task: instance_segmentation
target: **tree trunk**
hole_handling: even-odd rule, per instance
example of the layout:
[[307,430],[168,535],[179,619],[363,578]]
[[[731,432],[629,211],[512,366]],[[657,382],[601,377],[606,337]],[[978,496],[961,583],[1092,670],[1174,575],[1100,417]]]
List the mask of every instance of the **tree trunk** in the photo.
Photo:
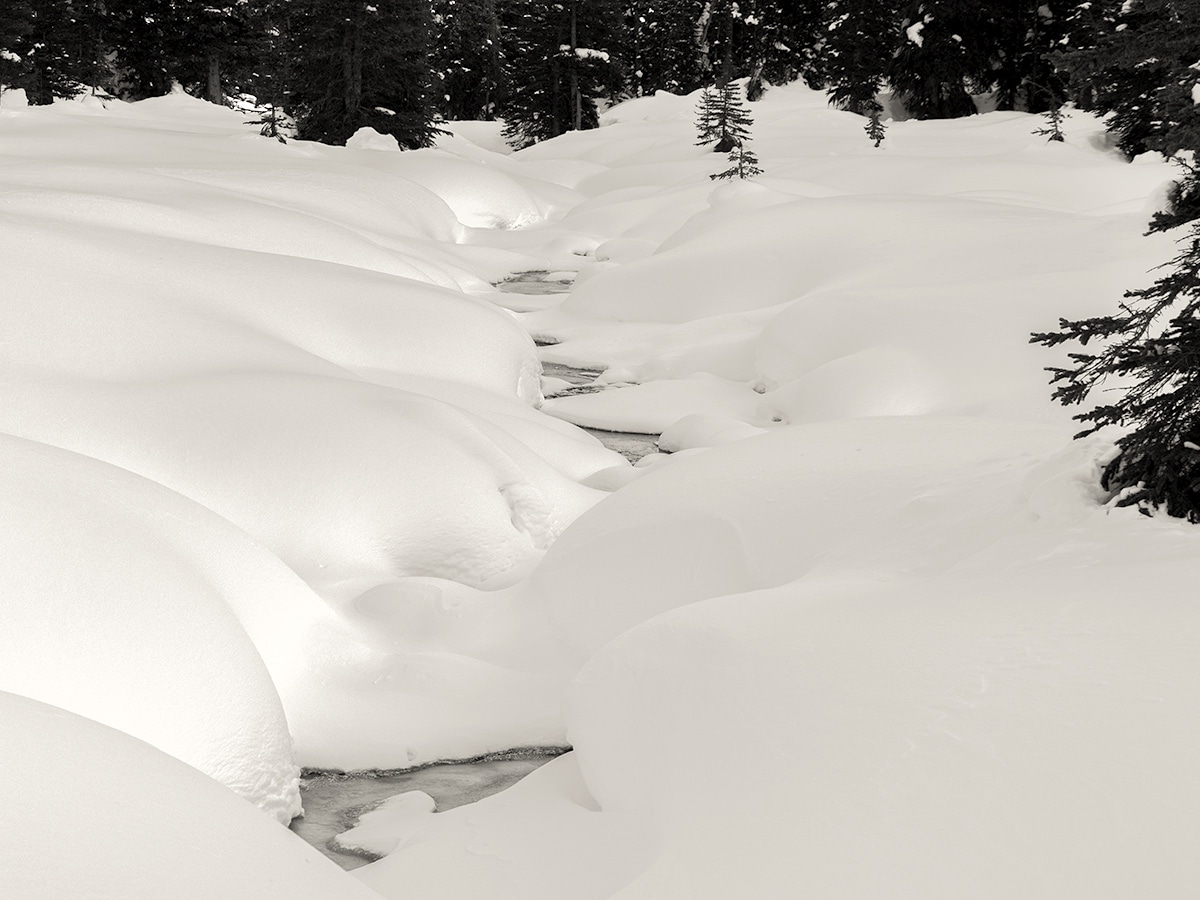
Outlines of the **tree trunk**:
[[220,59],[215,51],[209,53],[208,60],[206,98],[209,102],[219,105],[223,103],[223,95],[221,87],[220,68]]
[[582,99],[579,84],[578,68],[580,62],[577,52],[577,22],[578,0],[574,1],[571,9],[570,38],[570,45],[572,54],[570,76],[570,89],[573,114],[573,124],[574,130],[582,130]]
[[708,40],[708,31],[711,20],[711,0],[706,0],[694,27],[693,37],[698,59],[698,67],[704,82],[707,83],[712,68],[710,56],[710,46]]

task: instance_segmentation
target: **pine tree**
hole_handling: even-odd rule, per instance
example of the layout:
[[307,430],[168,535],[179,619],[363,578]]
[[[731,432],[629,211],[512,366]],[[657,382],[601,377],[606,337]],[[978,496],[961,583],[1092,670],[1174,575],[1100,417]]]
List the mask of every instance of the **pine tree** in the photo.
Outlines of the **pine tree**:
[[285,110],[289,103],[289,90],[294,61],[292,55],[292,9],[289,1],[267,0],[253,5],[248,12],[251,31],[259,37],[253,63],[243,82],[244,89],[253,96],[260,113],[251,123],[259,125],[261,134],[286,143],[285,134],[290,122]]
[[701,86],[703,81],[694,44],[695,21],[700,4],[697,0],[627,0],[624,12],[627,54],[628,90],[634,96],[648,95],[660,90],[686,95]]
[[0,0],[0,100],[4,90],[17,84],[28,70],[28,66],[22,54],[26,37],[32,31],[34,12],[29,0]]
[[33,9],[33,15],[26,20],[27,29],[21,42],[20,53],[24,62],[24,71],[18,82],[26,91],[29,102],[37,105],[50,104],[54,99],[73,97],[102,79],[103,72],[100,36],[102,9],[96,0],[42,0]]
[[395,137],[403,148],[428,147],[436,133],[429,61],[430,10],[426,0],[291,0],[289,110],[297,117],[298,137],[341,145],[359,129],[366,126]]
[[731,150],[729,154],[730,167],[722,172],[709,176],[713,180],[734,178],[747,179],[763,174],[759,166],[759,161],[751,149],[744,143],[740,143]]
[[874,108],[870,111],[868,123],[864,127],[868,139],[872,141],[875,148],[879,148],[886,137],[886,128],[883,124],[882,119],[882,108],[877,103]]
[[994,10],[988,3],[977,3],[966,0],[910,0],[901,21],[902,38],[886,73],[888,79],[909,113],[917,118],[952,118],[975,114],[976,109],[970,93],[984,91],[991,87],[993,75],[992,45],[997,29]]
[[824,9],[826,5],[818,0],[749,0],[738,7],[746,30],[745,44],[748,65],[747,100],[754,102],[760,99],[766,84],[784,85],[803,77],[813,82],[817,81],[818,47],[821,41]]
[[877,107],[876,96],[881,90],[900,35],[900,14],[895,2],[877,2],[873,0],[832,0],[827,6],[827,18],[824,24],[825,39],[821,61],[821,75],[832,105],[863,115],[869,115]]
[[1041,136],[1046,136],[1049,142],[1063,142],[1065,139],[1061,129],[1062,124],[1065,118],[1061,105],[1055,105],[1046,111],[1044,115],[1047,123],[1044,127],[1037,129],[1032,133]]
[[177,70],[175,50],[184,38],[172,0],[108,0],[106,35],[108,45],[114,53],[117,72],[115,87],[122,97],[135,100],[168,94]]
[[1034,334],[1030,341],[1052,347],[1072,340],[1086,347],[1092,343],[1104,345],[1098,352],[1070,352],[1070,368],[1051,368],[1055,399],[1066,405],[1080,404],[1110,376],[1131,379],[1117,401],[1102,405],[1073,417],[1089,427],[1076,436],[1082,437],[1110,425],[1129,428],[1116,442],[1118,454],[1102,471],[1101,486],[1117,494],[1119,506],[1137,505],[1144,513],[1160,509],[1173,516],[1200,523],[1200,222],[1192,223],[1181,252],[1167,265],[1167,272],[1149,288],[1127,292],[1119,314],[1076,321],[1061,319],[1058,332]]
[[697,109],[698,145],[715,144],[713,152],[728,153],[749,140],[753,119],[743,104],[740,84],[731,81],[717,87],[707,87],[702,91]]
[[[1107,123],[1122,150],[1131,156],[1153,149],[1170,154],[1194,141],[1200,129],[1200,114],[1191,92],[1198,78],[1194,66],[1200,59],[1200,0],[1130,0],[1120,4],[1104,3],[1089,16],[1091,46],[1076,48],[1059,55],[1059,63],[1069,71],[1082,108],[1109,115]],[[1079,89],[1086,82],[1088,90]]]
[[446,119],[492,119],[503,90],[503,74],[500,51],[500,29],[495,0],[433,0],[434,41],[432,62],[439,99],[437,105]]
[[518,148],[574,130],[595,128],[598,124],[597,99],[619,95],[625,79],[616,55],[622,39],[621,8],[617,0],[566,0],[560,3],[547,3],[536,0],[506,0],[499,6],[508,91],[499,111],[505,122],[504,135],[510,144]]
[[992,68],[997,108],[1006,110],[1017,109],[1038,113],[1060,107],[1066,94],[1066,80],[1053,63],[1054,53],[1061,48],[1068,32],[1070,0],[1015,0],[1004,6],[998,7],[999,11],[991,20],[995,27],[991,43]]

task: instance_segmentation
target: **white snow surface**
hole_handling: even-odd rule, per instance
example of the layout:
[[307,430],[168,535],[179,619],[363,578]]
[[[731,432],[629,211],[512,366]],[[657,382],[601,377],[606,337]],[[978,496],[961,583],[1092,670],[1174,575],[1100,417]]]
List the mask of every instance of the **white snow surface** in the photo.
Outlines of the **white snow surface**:
[[[571,742],[575,749],[505,793],[447,813],[375,817],[368,843],[391,852],[354,876],[386,897],[710,900],[732,897],[1192,898],[1198,883],[1200,616],[1190,590],[1200,576],[1200,530],[1114,507],[1096,485],[1114,434],[1073,442],[1071,412],[1051,404],[1043,368],[1064,358],[1027,340],[1065,317],[1105,314],[1173,253],[1172,236],[1141,234],[1175,172],[1157,155],[1124,162],[1091,116],[1072,115],[1062,145],[1034,136],[1038,118],[1008,111],[948,122],[891,121],[880,149],[863,138],[861,120],[799,85],[773,89],[752,108],[763,177],[714,185],[717,157],[694,144],[694,98],[660,94],[613,107],[597,128],[510,153],[497,142],[499,123],[454,123],[435,149],[406,153],[263,140],[232,113],[177,94],[151,102],[1,107],[2,362],[5,541],[23,563],[4,576],[19,663],[0,662],[0,688],[41,698],[128,731],[234,784],[246,772],[283,785],[293,766],[394,767],[515,746]],[[605,367],[599,392],[542,401],[531,333],[556,339],[542,360]],[[572,425],[663,432],[661,453],[632,468]],[[487,283],[526,270],[579,274],[567,299],[498,294]],[[247,687],[233,706],[205,657],[209,645]],[[183,724],[153,714],[162,697],[187,696],[196,718]],[[73,822],[50,811],[25,820],[49,844]],[[196,625],[187,655],[167,625],[167,609]],[[150,699],[121,703],[120,684]]]
[[47,704],[0,691],[0,764],[5,774],[4,801],[0,806],[0,840],[4,847],[0,872],[0,896],[25,900],[61,900],[68,897],[96,900],[212,900],[259,900],[281,896],[301,900],[367,900],[376,896],[287,830],[269,820],[215,782],[177,760],[132,737]]

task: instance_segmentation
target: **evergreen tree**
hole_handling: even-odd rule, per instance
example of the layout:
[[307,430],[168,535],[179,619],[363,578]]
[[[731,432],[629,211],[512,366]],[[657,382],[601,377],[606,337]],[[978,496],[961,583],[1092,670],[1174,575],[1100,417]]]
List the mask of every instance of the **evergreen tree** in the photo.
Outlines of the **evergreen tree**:
[[54,99],[71,97],[98,83],[103,77],[102,50],[100,39],[102,7],[94,0],[40,0],[27,22],[27,30],[21,42],[24,71],[19,83],[25,88],[30,104],[50,104]]
[[176,15],[173,0],[107,0],[107,44],[115,54],[117,73],[115,88],[122,97],[135,100],[168,94],[177,70],[176,49],[187,38]]
[[1190,92],[1198,77],[1193,67],[1200,59],[1200,0],[1129,0],[1123,3],[1107,0],[1079,13],[1072,20],[1072,35],[1083,35],[1056,58],[1069,75],[1079,106],[1108,115],[1108,124],[1122,150],[1132,156],[1152,149],[1171,153],[1194,141],[1200,125],[1200,115]]
[[1058,332],[1034,334],[1030,340],[1052,347],[1071,340],[1086,346],[1093,343],[1105,345],[1097,352],[1070,352],[1070,368],[1051,368],[1054,397],[1065,405],[1080,404],[1110,376],[1133,380],[1115,402],[1098,406],[1073,418],[1089,426],[1076,437],[1082,437],[1112,424],[1130,429],[1116,440],[1118,454],[1102,471],[1101,486],[1118,494],[1120,506],[1136,505],[1146,513],[1160,508],[1170,515],[1200,522],[1200,222],[1195,222],[1182,243],[1183,249],[1167,267],[1167,273],[1147,289],[1127,292],[1119,314],[1076,321],[1061,319]]
[[1053,63],[1054,53],[1061,48],[1068,34],[1069,0],[1012,0],[998,6],[999,13],[992,20],[996,28],[992,41],[992,65],[997,109],[1020,109],[1031,112],[1046,112],[1060,107],[1066,94],[1066,80]]
[[32,30],[34,13],[29,0],[0,0],[0,100],[4,90],[15,85],[29,69],[22,54],[26,37]]
[[660,90],[680,94],[689,93],[704,84],[694,43],[695,22],[701,7],[699,0],[633,0],[625,6],[626,56],[630,93],[636,96],[651,94]]
[[900,43],[887,71],[887,77],[908,112],[917,118],[952,118],[974,114],[976,109],[970,93],[986,91],[992,84],[992,40],[997,31],[994,10],[990,5],[960,0],[910,0],[903,14]]
[[716,88],[705,88],[701,94],[697,109],[698,145],[715,144],[713,152],[729,153],[749,140],[753,120],[743,103],[741,88],[737,82],[730,81]]
[[1055,106],[1045,112],[1047,124],[1033,132],[1037,135],[1045,135],[1050,142],[1061,142],[1065,139],[1060,127],[1066,118],[1061,106]]
[[253,64],[243,82],[244,90],[253,95],[261,114],[251,123],[260,125],[260,134],[285,142],[284,132],[290,120],[285,113],[294,61],[292,55],[292,7],[290,2],[275,0],[254,4],[249,10],[250,29],[258,38]]
[[876,108],[872,109],[869,115],[869,121],[864,127],[868,139],[872,141],[875,148],[879,148],[886,137],[886,128],[883,124],[882,119],[882,110],[877,103]]
[[433,0],[434,43],[432,63],[439,96],[438,107],[446,119],[492,119],[503,89],[503,75],[500,51],[500,29],[495,0]]
[[900,33],[900,14],[895,2],[876,2],[872,0],[833,0],[828,4],[821,72],[832,105],[864,115],[870,115],[880,108],[875,97],[881,91]]
[[254,67],[255,56],[260,51],[264,36],[253,31],[254,18],[248,0],[175,0],[176,27],[186,38],[172,46],[171,61],[174,78],[192,93],[214,103],[222,104],[227,94],[242,93]]
[[749,0],[739,6],[739,14],[745,24],[747,61],[748,67],[747,99],[753,102],[761,97],[766,83],[780,85],[789,83],[803,77],[815,82],[817,67],[817,50],[821,37],[825,3],[814,0]]
[[499,6],[508,90],[500,111],[505,121],[504,137],[517,148],[570,131],[598,127],[597,99],[618,95],[623,85],[623,74],[614,56],[622,38],[621,5],[615,0],[565,0],[559,3],[542,0],[507,0]]
[[290,27],[289,110],[296,116],[298,137],[341,145],[359,129],[368,126],[395,137],[403,148],[428,147],[436,133],[429,61],[430,10],[427,0],[291,0]]
[[731,150],[729,154],[730,167],[719,173],[710,175],[710,179],[748,179],[763,174],[759,166],[759,161],[751,149],[744,143],[740,143]]

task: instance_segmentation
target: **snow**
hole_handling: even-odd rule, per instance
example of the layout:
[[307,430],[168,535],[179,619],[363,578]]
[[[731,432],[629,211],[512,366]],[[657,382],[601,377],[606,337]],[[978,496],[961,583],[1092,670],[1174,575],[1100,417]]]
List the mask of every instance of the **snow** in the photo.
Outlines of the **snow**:
[[416,826],[417,822],[435,811],[436,803],[425,791],[414,790],[393,795],[372,810],[360,816],[354,827],[335,836],[332,843],[335,847],[382,857],[396,850],[400,843],[403,832]]
[[[0,246],[17,249],[3,267],[0,540],[24,564],[6,569],[0,686],[118,727],[207,772],[284,819],[295,766],[400,767],[530,744],[575,746],[506,793],[442,814],[412,796],[384,806],[341,840],[386,855],[354,876],[386,897],[492,898],[963,897],[1191,897],[1197,880],[1196,633],[1197,530],[1116,507],[1096,486],[1113,434],[1073,443],[1070,411],[1051,404],[1044,370],[1064,357],[1027,341],[1065,317],[1105,314],[1173,253],[1171,235],[1142,236],[1174,170],[1156,153],[1126,164],[1089,114],[1071,115],[1061,145],[1036,136],[1037,117],[1004,111],[949,122],[891,121],[885,153],[862,138],[862,118],[829,108],[823,95],[798,85],[772,89],[752,108],[763,177],[714,186],[711,154],[693,145],[695,98],[655,94],[606,110],[601,127],[510,152],[496,123],[452,123],[433,149],[404,153],[261,139],[234,113],[177,94],[146,102],[5,106]],[[47,872],[79,819],[34,784],[23,828],[42,842],[23,858]],[[662,433],[661,449],[634,468],[573,425]],[[539,361],[603,368],[598,391],[543,400]],[[498,293],[489,284],[523,271],[578,274],[566,298]],[[57,754],[91,773],[103,756],[82,737],[59,741]],[[215,816],[176,782],[177,829]],[[139,803],[155,799],[127,785],[144,766],[115,753],[110,777]],[[123,859],[102,842],[89,865],[121,883]],[[70,794],[89,813],[108,806],[97,785]],[[270,878],[284,858],[267,851],[252,876]],[[2,714],[30,735],[16,700]],[[58,894],[84,895],[72,869]]]
[[211,779],[135,738],[57,708],[0,691],[0,764],[5,774],[4,804],[0,804],[0,840],[5,848],[0,884],[2,895],[27,900],[60,900],[65,897],[86,897],[90,900],[202,900],[214,897],[243,900],[285,896],[299,900],[366,900],[375,896],[281,826],[261,815]]

